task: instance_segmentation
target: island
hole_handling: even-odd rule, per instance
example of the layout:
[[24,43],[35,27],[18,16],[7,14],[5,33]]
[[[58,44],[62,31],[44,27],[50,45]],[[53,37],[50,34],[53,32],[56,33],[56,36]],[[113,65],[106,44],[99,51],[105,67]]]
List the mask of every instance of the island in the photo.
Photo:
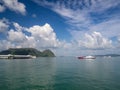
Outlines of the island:
[[13,58],[18,58],[16,57],[21,58],[19,57],[24,58],[38,57],[55,57],[55,54],[50,50],[49,49],[45,50],[42,52],[34,48],[9,48],[11,49],[1,51],[0,53],[1,57],[8,56],[6,57]]

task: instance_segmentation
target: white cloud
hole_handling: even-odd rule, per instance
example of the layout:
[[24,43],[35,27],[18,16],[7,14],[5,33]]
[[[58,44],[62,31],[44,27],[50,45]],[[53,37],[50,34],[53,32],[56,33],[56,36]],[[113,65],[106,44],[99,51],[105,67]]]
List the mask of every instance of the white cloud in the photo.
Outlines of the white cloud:
[[92,32],[90,33],[83,33],[83,35],[80,35],[79,33],[79,37],[70,42],[71,43],[65,42],[63,43],[62,47],[58,47],[61,49],[57,49],[56,52],[58,55],[65,55],[69,56],[69,55],[73,56],[82,55],[89,55],[106,54],[110,52],[110,51],[114,52],[115,46],[113,46],[113,44],[112,40],[109,39],[105,37],[99,32]]
[[118,40],[120,43],[120,37],[119,35]]
[[[62,0],[63,1],[59,0],[55,2],[54,1],[52,2],[53,1],[49,2],[48,0],[32,0],[35,2],[40,5],[48,8],[52,10],[60,15],[67,20],[67,23],[70,24],[73,29],[74,31],[74,29],[77,30],[84,30],[89,29],[89,26],[90,28],[92,24],[93,26],[92,16],[91,18],[90,13],[102,13],[108,9],[113,8],[119,5],[120,4],[120,0],[115,0],[117,1],[111,0],[66,0],[68,1]],[[108,15],[107,17],[109,17]]]
[[25,15],[26,11],[25,6],[23,3],[19,2],[17,1],[19,0],[2,0],[1,3],[5,6],[1,6],[0,9],[1,7],[1,12],[4,11],[4,8],[7,8],[18,13],[20,13],[24,15]]
[[[105,11],[107,10],[111,10],[109,9],[114,8],[120,5],[120,0],[115,0],[117,1],[111,0],[71,0],[67,1],[63,0],[64,1],[59,0],[55,2],[50,2],[47,0],[41,0],[43,1],[37,0],[33,0],[33,1],[42,6],[47,7],[60,15],[64,18],[65,18],[67,23],[71,26],[69,29],[70,33],[77,32],[78,30],[78,33],[81,32],[80,34],[84,32],[85,33],[90,31],[92,32],[97,31],[103,34],[104,36],[109,37],[113,37],[119,34],[120,32],[119,28],[120,28],[119,14],[114,15],[112,14],[111,14],[104,16],[105,19],[99,23],[98,24],[94,23],[93,17],[90,16],[91,13],[98,14],[104,15],[102,14],[107,12]],[[109,17],[110,18],[106,20],[107,17]],[[97,19],[102,20],[100,19],[96,17]],[[75,35],[74,36],[75,38]]]
[[[29,28],[23,27],[19,25],[20,24],[13,22],[15,23],[12,23],[15,29],[12,29],[8,30],[6,36],[7,34],[6,39],[2,40],[1,38],[0,42],[1,42],[0,46],[0,50],[7,49],[12,47],[16,48],[25,47],[29,47],[36,48],[40,50],[48,49],[52,49],[54,50],[55,48],[66,47],[65,42],[59,41],[59,40],[56,35],[56,34],[53,29],[50,25],[46,23],[46,24],[42,26],[36,25],[33,26]],[[28,34],[29,32],[29,36]]]
[[120,27],[120,21],[117,19],[119,18],[115,19],[112,19],[111,21],[111,19],[106,21],[92,26],[92,24],[90,28],[89,27],[89,32],[97,31],[101,33],[105,36],[109,38],[116,37],[114,36],[119,36],[120,34],[120,29],[119,31]]
[[86,13],[83,13],[83,11],[77,10],[75,11],[69,8],[59,7],[58,8],[54,8],[53,10],[62,16],[68,21],[65,21],[73,27],[77,28],[79,31],[79,27],[85,27],[90,26],[88,25],[92,22],[89,21],[89,15],[88,17]]
[[0,51],[3,50],[7,49],[11,47],[11,48],[15,46],[13,45],[12,44],[12,43],[7,40],[0,40]]
[[26,37],[25,34],[19,31],[10,30],[8,33],[8,40],[12,42],[21,42],[21,43],[25,41],[26,41]]
[[[113,37],[118,37],[118,42],[120,42],[120,40],[118,36],[120,36],[120,29],[119,31],[120,25],[119,16],[115,17],[111,17],[111,18],[102,22],[95,24],[93,23],[92,18],[90,15],[91,12],[101,13],[110,8],[118,5],[120,2],[119,0],[115,0],[117,1],[115,3],[114,0],[105,1],[107,0],[69,0],[67,1],[63,0],[59,0],[55,3],[53,2],[49,2],[45,0],[34,0],[38,3],[43,6],[47,7],[57,13],[62,17],[66,19],[66,23],[72,26],[69,30],[72,36],[73,40],[69,42],[63,40],[61,41],[57,38],[56,34],[50,24],[46,24],[42,26],[38,25],[35,25],[28,28],[22,26],[15,22],[10,24],[15,27],[8,30],[9,25],[7,20],[4,19],[0,20],[0,32],[6,32],[7,30],[7,35],[5,40],[0,40],[0,48],[1,50],[6,49],[13,47],[31,47],[36,48],[40,50],[47,49],[47,48],[51,49],[58,55],[71,55],[88,54],[107,53],[111,51],[115,52],[113,46],[114,45],[111,39]],[[16,12],[24,15],[26,13],[25,6],[23,3],[18,2],[18,0],[2,0],[3,7],[1,4],[0,7],[0,12],[3,12],[6,8]],[[31,16],[35,17],[35,13]],[[28,33],[30,34],[28,36],[27,32]]]
[[27,29],[27,28],[20,26],[18,23],[14,22],[13,23],[14,28],[15,26],[15,30],[19,31],[23,31]]
[[79,32],[77,31],[72,33],[76,35],[76,37],[74,37],[73,42],[73,44],[76,44],[74,46],[78,47],[76,48],[85,49],[91,49],[89,50],[93,49],[97,49],[95,50],[99,49],[97,50],[104,49],[109,49],[113,48],[113,43],[111,39],[109,39],[103,35],[99,32],[93,31],[95,32]]
[[[94,50],[95,48],[95,54],[97,49],[102,50],[103,48],[103,51],[108,52],[109,50],[108,51],[104,49],[113,49],[113,45],[115,45],[113,41],[112,42],[112,38],[117,37],[120,35],[120,29],[119,31],[120,25],[120,23],[119,18],[120,18],[118,13],[116,14],[110,14],[103,17],[101,17],[106,19],[102,20],[98,18],[101,16],[95,18],[101,22],[97,22],[96,20],[92,20],[96,17],[91,16],[91,12],[92,13],[96,15],[96,14],[103,15],[103,13],[107,13],[106,11],[116,7],[120,5],[120,0],[115,0],[117,1],[111,0],[74,0],[67,0],[69,1],[62,0],[64,1],[59,0],[55,2],[50,2],[47,0],[41,0],[43,1],[37,0],[32,0],[35,2],[40,5],[50,9],[52,10],[66,19],[66,23],[70,25],[71,27],[68,29],[72,36],[73,40],[70,45],[70,46],[74,48],[70,49],[70,50],[75,51],[78,49],[78,50],[82,50],[82,49],[87,48],[87,50],[91,50],[92,48],[92,52],[94,52],[93,48]],[[114,46],[115,47],[118,45]],[[85,51],[81,51],[83,52]]]
[[35,26],[29,28],[28,31],[29,32],[31,33],[31,36],[33,36],[38,44],[40,48],[41,47],[58,47],[59,43],[59,40],[57,38],[55,33],[52,28],[49,24],[45,24],[44,26],[35,25]]
[[103,35],[99,32],[89,32],[85,33],[87,32],[82,32],[78,33],[78,31],[73,33],[75,33],[76,36],[77,34],[76,38],[74,38],[68,47],[69,48],[65,48],[61,50],[60,52],[65,51],[66,51],[65,53],[63,52],[65,55],[71,55],[75,56],[80,55],[88,55],[107,54],[112,51],[114,53],[116,53],[116,51],[114,51],[116,46],[113,46],[113,43],[111,39],[109,39]]
[[117,41],[117,48],[120,48],[120,36],[118,36],[117,39],[118,43]]
[[1,5],[0,6],[0,12],[3,12],[5,9],[5,7]]
[[120,1],[118,0],[91,0],[92,2],[90,3],[92,3],[90,11],[93,12],[102,12],[110,8],[112,8],[120,4]]
[[2,19],[0,19],[0,32],[3,32],[1,33],[6,32],[7,28],[8,30],[9,25],[8,24],[8,20],[4,18]]
[[85,35],[85,39],[86,40],[82,41],[82,45],[86,47],[86,48],[95,49],[101,49],[112,48],[112,42],[113,41],[109,40],[101,35],[101,33],[97,32],[93,32],[91,35],[86,33]]
[[95,31],[100,33],[105,37],[109,39],[120,36],[120,29],[119,31],[120,25],[120,21],[116,19],[112,19],[114,20],[108,20],[104,22],[96,24],[97,25],[91,25],[87,31],[83,30],[83,31],[74,30],[70,30],[70,32],[74,40],[75,39],[76,40],[77,39],[81,39],[82,40],[84,36],[85,33],[90,33],[95,32]]
[[[97,49],[106,50],[106,48],[112,48],[112,41],[103,36],[102,34],[98,32],[94,32],[90,34],[89,33],[83,34],[83,38],[80,38],[70,42],[69,43],[65,41],[61,41],[57,38],[56,34],[53,29],[50,25],[46,23],[46,24],[42,26],[38,25],[34,25],[34,26],[28,28],[20,26],[19,24],[14,22],[15,23],[12,23],[15,29],[10,29],[7,34],[8,35],[6,39],[4,40],[0,40],[0,50],[11,48],[29,47],[36,48],[40,50],[48,49],[48,48],[55,52],[56,55],[70,55],[75,56],[80,54],[84,55],[85,53],[86,55],[92,53],[90,54],[95,54],[103,52],[101,51],[96,51]],[[29,35],[28,35],[22,31],[24,31],[31,34]],[[107,52],[110,50],[106,51]]]

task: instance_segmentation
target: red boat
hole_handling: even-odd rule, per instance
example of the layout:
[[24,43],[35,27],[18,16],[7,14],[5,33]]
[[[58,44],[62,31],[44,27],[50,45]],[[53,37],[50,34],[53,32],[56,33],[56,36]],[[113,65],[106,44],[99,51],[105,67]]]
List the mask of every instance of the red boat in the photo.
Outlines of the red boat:
[[84,59],[84,56],[80,56],[80,57],[77,58],[79,59]]

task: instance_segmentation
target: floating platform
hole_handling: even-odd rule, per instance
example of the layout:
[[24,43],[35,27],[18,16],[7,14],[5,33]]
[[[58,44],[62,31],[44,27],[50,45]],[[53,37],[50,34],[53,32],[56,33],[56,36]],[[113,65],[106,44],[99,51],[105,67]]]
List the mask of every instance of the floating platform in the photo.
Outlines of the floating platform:
[[0,55],[0,59],[31,59],[36,58],[36,56],[28,55],[13,55],[10,54],[6,55]]

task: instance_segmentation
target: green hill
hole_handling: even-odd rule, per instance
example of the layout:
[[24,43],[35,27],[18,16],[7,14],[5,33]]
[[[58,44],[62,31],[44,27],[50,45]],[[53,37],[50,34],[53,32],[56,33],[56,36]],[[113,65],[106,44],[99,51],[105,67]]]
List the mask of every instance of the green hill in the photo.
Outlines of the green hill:
[[10,54],[15,55],[33,55],[37,57],[54,57],[55,56],[53,52],[50,50],[46,50],[42,52],[37,50],[38,49],[30,48],[11,48],[7,50],[5,50],[0,52],[0,55],[6,55]]
[[43,58],[44,57],[48,57],[55,56],[53,52],[49,50],[44,50],[42,53]]

